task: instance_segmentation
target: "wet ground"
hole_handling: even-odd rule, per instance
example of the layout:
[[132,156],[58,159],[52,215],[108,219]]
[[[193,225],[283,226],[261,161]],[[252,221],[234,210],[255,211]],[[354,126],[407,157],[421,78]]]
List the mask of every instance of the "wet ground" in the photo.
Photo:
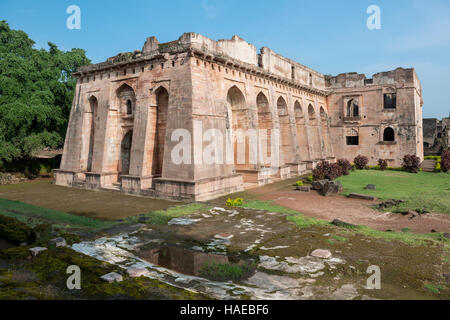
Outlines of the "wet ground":
[[[416,246],[367,236],[349,229],[325,225],[319,225],[302,228],[287,220],[287,215],[272,211],[224,207],[225,197],[208,203],[210,207],[186,216],[173,219],[166,224],[120,224],[113,227],[72,246],[74,250],[102,261],[108,262],[121,269],[126,274],[141,276],[152,281],[216,299],[450,299],[449,281],[450,277],[450,250],[447,241],[429,241]],[[109,192],[97,192],[54,186],[48,180],[34,183],[0,187],[0,197],[76,214],[115,219],[170,207],[178,203],[122,195]],[[416,218],[421,220],[397,220],[380,218],[383,213],[369,208],[367,202],[339,197],[325,198],[314,193],[306,195],[292,190],[293,179],[260,188],[252,189],[233,196],[242,196],[246,199],[272,200],[277,204],[297,210],[305,214],[330,221],[336,218],[355,224],[365,224],[383,230],[389,229],[396,230],[407,227],[420,232],[422,223],[432,220],[430,216]],[[215,280],[203,275],[202,270],[205,264],[212,262],[219,264],[251,265],[253,269],[242,276],[231,280]],[[381,271],[381,290],[371,290],[366,287],[370,274],[366,273],[369,266],[378,266]],[[312,252],[317,249],[330,250],[331,256],[326,258],[312,257]],[[446,227],[445,220],[437,220],[436,231]]]
[[5,186],[0,186],[0,198],[19,201],[29,204],[82,216],[111,220],[115,220],[143,213],[147,213],[154,210],[166,209],[179,203],[169,201],[152,199],[142,197],[130,196],[124,195],[116,192],[100,191],[92,191],[53,185],[51,179],[32,182]]
[[[276,204],[301,212],[308,216],[328,221],[339,219],[352,224],[363,225],[382,231],[391,230],[396,231],[400,231],[405,228],[418,233],[441,232],[450,232],[450,214],[429,213],[422,215],[403,214],[377,211],[371,207],[375,205],[380,201],[371,201],[352,199],[339,195],[330,196],[325,198],[316,191],[312,190],[308,193],[296,191],[292,185],[297,179],[289,179],[258,188],[254,188],[234,195],[231,197],[242,197],[245,199],[255,199],[267,201],[272,201]],[[223,197],[218,203],[224,201]]]
[[[104,261],[110,262],[132,272],[139,272],[145,276],[178,287],[205,294],[216,299],[450,299],[450,293],[446,280],[450,271],[446,249],[440,243],[430,243],[425,246],[411,246],[403,243],[367,237],[343,228],[327,226],[318,226],[301,229],[286,220],[286,216],[279,213],[250,209],[217,207],[205,212],[200,212],[162,226],[134,225],[135,231],[122,233],[74,245],[75,250]],[[242,261],[253,261],[257,268],[247,277],[238,281],[212,281],[197,275],[194,256],[208,256],[205,254],[223,255],[223,262],[228,261],[229,256]],[[370,290],[366,288],[368,277],[367,268],[374,265],[381,269],[381,290]],[[333,254],[326,259],[310,256],[315,249],[327,249]],[[161,248],[179,248],[166,253],[170,262],[163,263],[154,253],[161,254]],[[441,288],[433,294],[426,286]]]

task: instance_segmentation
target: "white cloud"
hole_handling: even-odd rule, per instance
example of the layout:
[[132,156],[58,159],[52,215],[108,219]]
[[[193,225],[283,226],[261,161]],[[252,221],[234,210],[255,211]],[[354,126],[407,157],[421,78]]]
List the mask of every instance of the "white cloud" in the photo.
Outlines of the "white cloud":
[[211,20],[215,19],[219,12],[219,7],[205,0],[202,3],[202,8],[205,13],[207,18]]

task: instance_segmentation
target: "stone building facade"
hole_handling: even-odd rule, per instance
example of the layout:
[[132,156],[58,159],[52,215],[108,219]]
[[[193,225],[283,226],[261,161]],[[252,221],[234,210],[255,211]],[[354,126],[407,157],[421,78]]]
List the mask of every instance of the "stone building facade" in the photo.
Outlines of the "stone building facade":
[[[160,44],[155,37],[148,38],[142,50],[118,55],[98,64],[80,68],[74,75],[78,80],[70,118],[60,170],[55,171],[55,184],[93,189],[108,189],[159,198],[205,200],[242,190],[247,186],[264,184],[302,174],[313,168],[321,160],[334,161],[339,158],[353,159],[358,154],[367,155],[373,165],[380,158],[388,159],[393,166],[398,166],[404,154],[415,154],[423,159],[421,86],[414,69],[399,69],[374,75],[371,80],[355,73],[327,76],[280,55],[265,46],[258,52],[256,47],[236,36],[229,40],[215,41],[196,33],[185,33],[176,41]],[[227,157],[227,161],[205,161],[202,156],[212,148],[215,160]],[[182,155],[182,161],[174,160],[174,154]],[[189,137],[181,135],[180,128],[189,133]],[[178,150],[182,139],[184,148]],[[256,141],[250,133],[256,132]]]
[[424,153],[425,156],[432,155],[440,155],[444,151],[450,150],[450,116],[441,120],[433,118],[423,119],[423,131]]

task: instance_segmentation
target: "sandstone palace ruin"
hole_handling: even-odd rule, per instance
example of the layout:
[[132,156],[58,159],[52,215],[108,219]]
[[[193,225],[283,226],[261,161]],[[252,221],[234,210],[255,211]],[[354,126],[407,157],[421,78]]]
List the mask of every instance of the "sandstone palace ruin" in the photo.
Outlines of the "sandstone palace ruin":
[[[60,169],[55,172],[55,183],[59,185],[96,189],[120,190],[125,193],[169,199],[207,200],[252,186],[300,175],[313,168],[321,160],[334,161],[343,157],[351,161],[359,154],[367,156],[373,166],[380,158],[389,160],[389,166],[400,166],[404,154],[413,154],[423,159],[422,106],[422,91],[420,82],[414,69],[398,69],[373,75],[369,80],[364,74],[348,73],[333,76],[325,75],[280,55],[265,46],[258,52],[256,47],[236,36],[229,40],[215,41],[196,33],[185,33],[176,41],[160,44],[155,37],[148,38],[142,50],[117,55],[102,63],[80,68],[74,75],[78,79]],[[180,141],[173,133],[181,127],[191,133],[189,153],[194,160],[209,144],[201,133],[211,128],[231,132],[232,148],[234,152],[243,151],[246,160],[264,144],[268,154],[278,153],[279,160],[277,165],[258,157],[256,163],[237,162],[235,153],[231,163],[211,163],[188,161],[178,163],[173,161],[173,150]],[[238,140],[234,133],[240,130],[253,129],[268,133],[256,146],[249,146],[248,136]],[[279,132],[279,143],[274,143],[271,134]],[[194,128],[200,123],[202,127],[200,134]]]

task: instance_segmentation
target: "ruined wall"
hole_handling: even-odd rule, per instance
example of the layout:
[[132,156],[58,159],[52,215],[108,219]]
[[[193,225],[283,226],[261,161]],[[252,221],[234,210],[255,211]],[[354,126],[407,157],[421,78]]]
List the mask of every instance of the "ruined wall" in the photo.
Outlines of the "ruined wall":
[[[401,160],[405,154],[414,154],[423,159],[421,113],[421,88],[413,69],[399,69],[392,71],[375,74],[372,79],[366,79],[365,75],[350,73],[327,78],[327,86],[331,92],[328,98],[328,106],[330,111],[331,123],[330,131],[336,158],[346,158],[352,161],[358,154],[369,156],[370,165],[375,165],[380,158],[387,159],[392,166],[401,166]],[[396,109],[384,109],[384,94],[396,94]],[[350,100],[357,101],[359,108],[359,116],[348,115],[348,104]],[[384,133],[387,128],[393,128],[395,141],[384,141]],[[359,136],[359,145],[347,145],[347,136]]]
[[[301,174],[314,167],[321,160],[333,161],[337,158],[353,159],[358,153],[369,156],[371,165],[381,158],[390,160],[390,165],[398,166],[404,154],[416,154],[422,158],[422,103],[420,83],[413,69],[399,69],[374,75],[372,79],[356,73],[341,74],[335,77],[326,76],[263,47],[258,55],[256,48],[235,35],[229,40],[213,40],[195,33],[185,33],[178,40],[160,44],[156,37],[148,37],[141,50],[116,55],[101,63],[80,69],[74,75],[78,80],[60,169],[55,172],[55,183],[94,189],[110,189],[160,198],[205,200],[242,190],[246,185],[263,184]],[[396,94],[396,109],[384,109],[384,97]],[[395,141],[384,141],[384,131],[388,127],[394,131]],[[359,143],[355,145],[347,145],[348,136]],[[357,114],[347,114],[348,110],[358,110]],[[178,149],[183,140],[187,148]],[[279,140],[272,140],[279,132]],[[245,156],[238,160],[239,153]]]

